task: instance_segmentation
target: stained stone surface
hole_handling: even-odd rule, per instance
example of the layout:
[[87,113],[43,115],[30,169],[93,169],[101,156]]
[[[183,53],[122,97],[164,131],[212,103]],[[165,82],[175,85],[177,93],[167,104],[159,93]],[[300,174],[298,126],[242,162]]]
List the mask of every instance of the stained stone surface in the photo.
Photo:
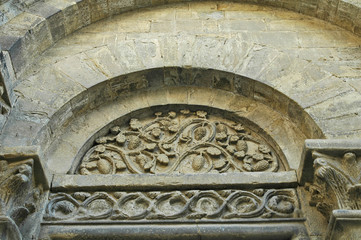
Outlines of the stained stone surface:
[[[16,86],[17,102],[9,121],[2,131],[6,138],[2,139],[3,145],[32,145],[38,132],[47,122],[50,126],[58,124],[49,123],[60,118],[67,122],[77,110],[77,106],[92,100],[94,94],[86,91],[94,86],[97,94],[103,93],[101,98],[95,99],[99,104],[122,94],[126,91],[150,87],[154,79],[164,76],[165,85],[200,84],[226,90],[236,90],[266,104],[273,104],[273,88],[294,100],[311,116],[328,138],[352,138],[360,136],[359,115],[360,89],[359,85],[360,73],[360,39],[349,32],[323,21],[307,16],[269,7],[263,7],[246,4],[218,4],[214,2],[197,3],[181,4],[139,10],[123,14],[91,25],[61,40],[39,57],[27,68],[18,77]],[[216,81],[206,77],[200,82],[181,79],[189,76],[185,70],[182,74],[179,70],[161,71],[154,75],[132,80],[118,79],[125,84],[114,84],[111,80],[105,89],[96,89],[99,84],[120,75],[151,68],[161,68],[165,66],[181,66],[205,69],[211,68],[232,73],[226,77],[219,76]],[[245,76],[270,86],[270,89],[263,89],[262,84],[257,84],[249,89],[239,83],[238,75]],[[302,122],[306,122],[294,106],[285,104],[280,110],[295,116]],[[76,109],[69,111],[63,106],[70,103]],[[21,132],[14,125],[24,125]],[[191,30],[183,26],[194,26]],[[29,140],[28,135],[35,137]]]
[[[339,140],[361,138],[360,104],[361,100],[360,2],[355,1],[261,1],[244,3],[228,2],[194,2],[132,1],[11,1],[0,1],[0,60],[1,64],[0,79],[0,150],[11,149],[2,157],[0,179],[0,232],[11,238],[35,239],[40,231],[39,239],[168,239],[178,234],[183,239],[228,239],[244,237],[251,239],[309,239],[338,238],[345,232],[347,237],[357,236],[360,223],[358,210],[360,203],[359,177],[360,145]],[[31,146],[41,150],[24,155],[21,150]],[[310,145],[309,139],[329,138]],[[187,114],[180,111],[191,109]]]

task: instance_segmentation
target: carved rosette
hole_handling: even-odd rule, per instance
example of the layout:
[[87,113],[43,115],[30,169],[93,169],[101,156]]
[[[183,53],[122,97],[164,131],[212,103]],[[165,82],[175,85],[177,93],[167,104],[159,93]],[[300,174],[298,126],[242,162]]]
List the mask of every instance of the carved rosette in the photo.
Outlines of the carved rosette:
[[147,220],[151,221],[158,220],[179,220],[188,221],[214,219],[225,220],[229,219],[231,220],[249,218],[295,218],[299,217],[299,205],[296,193],[294,189],[285,189],[281,190],[269,189],[257,189],[252,191],[234,190],[223,190],[219,191],[207,190],[176,191],[166,192],[90,192],[58,193],[52,194],[49,198],[49,202],[46,208],[45,221],[79,221],[94,220],[127,221]]
[[360,182],[361,162],[354,153],[350,152],[344,154],[343,157],[339,157],[327,155],[314,151],[312,155],[314,159],[314,183],[306,186],[306,187],[311,193],[311,198],[310,205],[316,207],[328,220],[332,211],[333,210],[338,209],[359,210],[361,206],[361,186]]
[[271,148],[269,144],[265,143],[262,137],[248,129],[243,125],[218,116],[213,117],[204,111],[196,111],[182,110],[178,112],[172,111],[166,113],[156,112],[155,117],[142,120],[133,118],[129,121],[129,125],[123,126],[115,126],[110,129],[110,133],[97,139],[95,145],[86,152],[76,172],[83,175],[97,174],[152,173],[150,174],[167,173],[246,172],[278,171],[280,167],[280,162],[275,150]]

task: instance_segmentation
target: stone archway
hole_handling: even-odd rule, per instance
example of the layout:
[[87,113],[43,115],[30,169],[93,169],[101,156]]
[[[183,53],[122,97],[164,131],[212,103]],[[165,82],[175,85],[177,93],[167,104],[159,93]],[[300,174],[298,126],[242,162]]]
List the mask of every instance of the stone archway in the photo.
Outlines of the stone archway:
[[[297,158],[301,153],[304,141],[316,126],[305,128],[301,125],[297,126],[288,114],[279,110],[285,102],[267,105],[256,99],[247,97],[234,91],[207,87],[210,81],[217,83],[222,80],[225,85],[247,85],[254,80],[220,71],[188,68],[177,70],[188,72],[180,82],[176,79],[153,78],[152,85],[146,89],[130,88],[128,93],[111,101],[98,102],[98,108],[73,113],[72,121],[57,126],[59,135],[50,142],[43,155],[49,169],[54,172],[50,194],[42,224],[41,237],[59,238],[72,235],[75,240],[80,237],[88,239],[99,238],[169,238],[175,234],[189,238],[233,238],[242,237],[268,239],[307,238],[307,232],[300,209],[301,205],[296,189],[297,177],[294,169],[298,169],[300,163]],[[116,86],[116,81],[139,82],[146,76],[154,76],[160,69],[153,69],[118,77],[109,81]],[[170,86],[165,85],[171,80],[178,83]],[[282,95],[273,89],[273,95]],[[263,84],[264,90],[271,88]],[[94,230],[84,232],[84,228]],[[94,87],[101,89],[101,84]],[[103,224],[97,229],[99,223]]]
[[[182,237],[218,237],[222,235],[266,238],[319,237],[326,235],[327,219],[331,216],[327,238],[338,239],[338,227],[352,226],[349,222],[357,220],[358,179],[352,173],[358,166],[360,145],[356,141],[331,140],[338,138],[356,139],[360,136],[359,117],[360,89],[358,82],[361,75],[359,67],[360,47],[359,31],[357,4],[346,4],[341,0],[328,16],[320,0],[310,12],[306,11],[310,5],[298,3],[294,5],[280,1],[281,7],[294,9],[341,25],[344,29],[311,17],[272,7],[267,3],[258,5],[222,2],[182,3],[133,11],[88,25],[92,22],[113,14],[125,6],[105,7],[100,2],[54,3],[50,1],[18,16],[4,25],[6,36],[0,38],[4,50],[1,55],[2,107],[1,122],[5,123],[0,138],[3,176],[13,176],[15,186],[3,211],[2,226],[9,226],[17,237],[26,232],[31,237],[54,238],[69,237],[104,238],[108,230],[118,237],[122,234],[136,238],[143,235],[126,235],[128,231],[139,234],[154,233],[153,237],[161,236],[162,232],[183,233]],[[154,149],[127,148],[140,142],[114,131],[116,124],[125,132],[131,119],[138,118],[140,123],[150,123],[151,115],[160,111],[164,117],[183,115],[180,110],[190,108],[190,121],[203,122],[203,126],[190,126],[189,145],[179,146],[179,137],[170,150],[178,150],[179,157],[172,156],[159,142]],[[202,136],[216,132],[219,122],[227,122],[227,143]],[[178,176],[155,174],[173,164]],[[186,178],[183,163],[192,171],[198,169],[202,173]],[[104,144],[115,144],[118,152],[126,152],[123,157],[111,152]],[[348,185],[334,185],[330,173],[334,173]],[[187,209],[187,214],[171,216],[170,208]],[[242,123],[250,134],[235,131],[235,122]],[[161,131],[160,136],[170,136],[167,126],[157,126]],[[147,214],[132,211],[131,204],[138,204]],[[124,140],[124,149],[117,145],[116,137]],[[208,143],[192,150],[192,145],[203,141]],[[261,154],[261,145],[267,146],[271,152]],[[196,115],[197,111],[207,112],[208,119]],[[263,233],[255,234],[259,223],[263,224]],[[85,17],[92,21],[77,21],[85,11]],[[351,211],[332,211],[346,206]],[[85,24],[89,26],[65,37]],[[357,227],[345,234],[357,234]],[[251,152],[240,150],[243,143]],[[45,12],[48,4],[57,6]],[[120,174],[130,170],[139,174]],[[79,173],[103,173],[88,176]],[[199,208],[204,199],[206,209]],[[307,138],[329,138],[311,141]],[[4,182],[4,189],[8,189],[9,182]],[[23,198],[13,201],[19,193]],[[144,6],[136,1],[135,8]],[[165,187],[164,180],[172,183]],[[214,222],[222,223],[218,229]]]

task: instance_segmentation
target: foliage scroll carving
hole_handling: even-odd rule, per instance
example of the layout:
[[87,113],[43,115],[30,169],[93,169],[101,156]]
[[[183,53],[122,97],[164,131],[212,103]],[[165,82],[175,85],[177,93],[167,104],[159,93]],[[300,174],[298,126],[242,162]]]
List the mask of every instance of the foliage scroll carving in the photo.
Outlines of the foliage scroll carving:
[[220,116],[213,116],[206,111],[200,110],[193,111],[187,110],[178,110],[180,111],[155,112],[153,117],[144,119],[132,118],[127,124],[112,127],[107,135],[95,139],[95,145],[88,150],[82,159],[76,172],[83,175],[98,174],[122,174],[126,173],[147,174],[172,173],[202,173],[215,172],[219,173],[230,172],[261,172],[265,171],[272,172],[282,170],[282,165],[276,152],[264,139],[241,123],[232,121]]
[[234,190],[223,190],[219,191],[207,190],[174,191],[166,192],[85,192],[63,193],[55,193],[50,196],[50,200],[47,206],[44,221],[76,221],[99,220],[129,221],[144,220],[185,220],[185,221],[213,219],[230,220],[246,218],[295,218],[299,217],[299,205],[296,193],[294,189],[284,189],[280,190],[270,189],[257,189],[252,191]]

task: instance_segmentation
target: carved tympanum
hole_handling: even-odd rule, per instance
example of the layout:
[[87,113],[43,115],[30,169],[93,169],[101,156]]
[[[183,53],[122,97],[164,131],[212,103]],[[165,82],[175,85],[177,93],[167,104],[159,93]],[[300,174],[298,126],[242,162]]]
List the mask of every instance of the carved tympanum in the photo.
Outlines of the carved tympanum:
[[83,175],[96,174],[148,173],[202,173],[213,172],[276,171],[280,169],[279,160],[274,150],[257,134],[251,131],[241,123],[232,121],[220,116],[210,116],[206,111],[200,110],[196,111],[180,110],[181,111],[156,112],[152,118],[138,119],[134,118],[130,120],[128,125],[112,127],[108,135],[96,139],[96,144],[86,152],[77,170],[78,173]]
[[207,190],[176,191],[166,192],[113,192],[109,193],[101,192],[88,193],[90,192],[60,193],[52,194],[46,209],[46,213],[44,217],[45,221],[70,221],[103,220],[127,221],[132,220],[171,220],[182,219],[185,221],[212,219],[232,220],[246,218],[297,218],[299,214],[299,205],[295,190],[291,189],[276,190],[274,189],[257,189],[252,191],[232,190],[223,190],[219,191]]
[[313,152],[314,164],[314,181],[312,185],[308,186],[308,188],[312,195],[310,204],[316,207],[328,220],[333,209],[349,209],[354,210],[361,209],[361,162],[354,153],[350,152],[344,154],[342,158],[322,154],[317,151]]

